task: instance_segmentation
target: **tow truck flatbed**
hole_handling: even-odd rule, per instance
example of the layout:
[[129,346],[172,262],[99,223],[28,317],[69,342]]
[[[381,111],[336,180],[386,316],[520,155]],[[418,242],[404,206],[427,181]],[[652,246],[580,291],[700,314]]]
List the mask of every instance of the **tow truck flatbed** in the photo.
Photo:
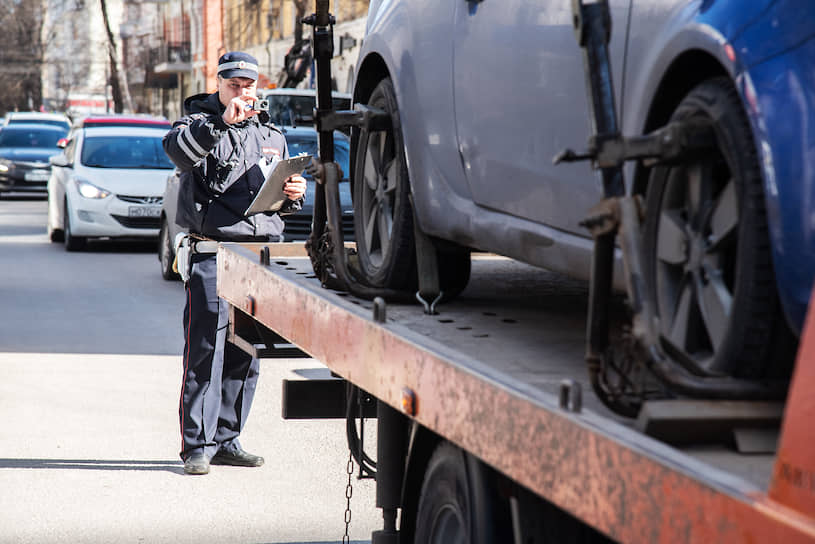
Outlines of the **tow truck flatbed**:
[[[814,521],[767,497],[776,460],[774,453],[740,454],[728,444],[707,443],[673,446],[642,434],[636,421],[613,414],[591,393],[584,361],[587,284],[491,254],[474,257],[471,283],[455,301],[439,306],[439,315],[425,315],[420,304],[386,304],[384,321],[374,319],[374,303],[322,287],[312,271],[310,260],[294,251],[279,252],[271,244],[269,264],[259,264],[260,245],[222,244],[219,250],[218,292],[230,304],[292,343],[339,375],[427,428],[469,452],[525,488],[617,540],[627,542],[729,542],[783,538],[793,542],[815,542]],[[582,385],[582,407],[576,412],[561,403],[565,383]],[[779,406],[763,406],[764,413],[781,410]]]

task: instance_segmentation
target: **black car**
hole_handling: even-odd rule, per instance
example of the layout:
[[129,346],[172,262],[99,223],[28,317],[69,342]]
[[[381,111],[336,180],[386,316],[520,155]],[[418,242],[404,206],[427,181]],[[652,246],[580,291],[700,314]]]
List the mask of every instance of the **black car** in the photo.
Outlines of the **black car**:
[[57,145],[58,141],[66,136],[68,130],[61,126],[31,123],[21,123],[4,126],[0,132],[0,192],[12,191],[46,193],[51,170],[49,158],[62,151]]

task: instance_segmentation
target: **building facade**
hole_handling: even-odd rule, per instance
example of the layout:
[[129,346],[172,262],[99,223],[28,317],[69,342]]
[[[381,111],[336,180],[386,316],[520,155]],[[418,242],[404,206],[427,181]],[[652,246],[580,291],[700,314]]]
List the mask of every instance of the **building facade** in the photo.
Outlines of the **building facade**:
[[[261,88],[294,83],[284,77],[286,55],[292,48],[308,52],[312,28],[298,23],[300,15],[313,13],[314,0],[43,0],[44,18],[42,33],[43,51],[42,85],[43,107],[48,110],[67,111],[76,115],[113,111],[113,80],[116,73],[125,110],[162,115],[170,119],[180,117],[185,97],[215,90],[217,60],[225,51],[244,50],[259,60]],[[331,0],[330,8],[337,20],[334,30],[335,56],[332,66],[335,88],[342,91],[350,90],[354,67],[364,31],[369,0]],[[105,4],[115,49],[112,58],[101,7]],[[296,87],[307,88],[315,85],[310,69],[296,82]]]
[[[258,86],[264,88],[283,84],[284,57],[295,44],[296,38],[301,37],[308,43],[311,36],[311,27],[298,25],[299,14],[310,14],[314,8],[312,0],[168,0],[158,5],[159,32],[154,41],[155,47],[164,53],[156,58],[160,61],[149,63],[145,85],[148,93],[151,111],[172,119],[181,116],[184,98],[198,93],[213,92],[216,88],[216,69],[218,57],[225,52],[236,50],[247,51],[258,59],[260,75]],[[332,0],[330,9],[338,19],[334,29],[335,41],[335,59],[332,65],[336,89],[349,90],[353,71],[364,31],[369,0]],[[309,72],[296,86],[306,88],[315,86]]]
[[[41,35],[43,46],[43,61],[41,73],[42,85],[42,107],[48,110],[65,111],[76,115],[112,111],[112,90],[109,83],[113,72],[110,60],[109,42],[99,0],[44,0],[44,16]],[[124,0],[105,0],[109,23],[114,36],[118,36],[123,16]]]

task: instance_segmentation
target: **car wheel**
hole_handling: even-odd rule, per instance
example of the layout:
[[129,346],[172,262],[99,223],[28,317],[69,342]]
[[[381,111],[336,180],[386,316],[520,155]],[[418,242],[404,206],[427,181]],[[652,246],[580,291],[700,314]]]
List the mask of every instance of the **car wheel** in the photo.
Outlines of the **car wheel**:
[[502,500],[485,465],[445,441],[437,447],[428,464],[420,494],[416,518],[415,542],[434,544],[462,543],[481,544],[512,541],[512,535],[508,503]]
[[83,250],[86,246],[88,240],[84,237],[78,237],[73,235],[71,227],[70,218],[67,201],[67,199],[64,205],[64,226],[63,230],[64,234],[64,243],[66,251],[78,251]]
[[354,220],[360,269],[363,279],[371,285],[399,290],[411,290],[415,288],[416,278],[412,207],[409,198],[410,188],[403,144],[400,119],[392,83],[388,78],[378,83],[367,104],[385,110],[391,117],[391,126],[386,131],[375,131],[361,130],[356,151],[354,194]]
[[[391,126],[385,131],[360,130],[356,149],[353,193],[355,234],[360,270],[363,279],[370,285],[405,291],[416,291],[417,281],[413,211],[410,198],[410,182],[405,158],[400,117],[391,79],[384,79],[375,88],[368,101],[368,105],[385,111],[391,116]],[[440,276],[439,280],[445,301],[454,298],[466,287],[470,274],[470,254],[468,249],[456,247],[437,249]],[[448,247],[453,244],[440,242]]]
[[170,239],[169,228],[166,219],[162,219],[159,237],[158,251],[162,277],[168,281],[180,279],[180,276],[173,270],[172,266],[175,258],[175,254],[172,241]]
[[48,230],[49,240],[52,242],[64,242],[64,233],[62,229],[57,229],[50,226],[50,220]]
[[670,356],[699,375],[725,375],[753,378],[765,376],[772,371],[774,326],[784,322],[776,294],[760,168],[749,124],[736,91],[726,78],[716,78],[700,84],[683,99],[672,116],[672,120],[707,119],[713,122],[717,145],[714,151],[681,164],[656,168],[651,171],[647,195],[644,240],[649,291],[656,301],[662,347]]

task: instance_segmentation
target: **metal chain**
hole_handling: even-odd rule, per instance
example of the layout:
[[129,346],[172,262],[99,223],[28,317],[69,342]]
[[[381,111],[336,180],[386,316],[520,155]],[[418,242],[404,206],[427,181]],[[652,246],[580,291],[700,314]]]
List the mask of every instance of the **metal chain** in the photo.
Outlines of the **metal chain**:
[[353,494],[352,477],[354,470],[353,452],[349,452],[349,457],[346,469],[348,477],[348,481],[345,494],[347,501],[345,513],[345,533],[342,539],[342,544],[350,544],[349,530],[351,519],[351,498]]

